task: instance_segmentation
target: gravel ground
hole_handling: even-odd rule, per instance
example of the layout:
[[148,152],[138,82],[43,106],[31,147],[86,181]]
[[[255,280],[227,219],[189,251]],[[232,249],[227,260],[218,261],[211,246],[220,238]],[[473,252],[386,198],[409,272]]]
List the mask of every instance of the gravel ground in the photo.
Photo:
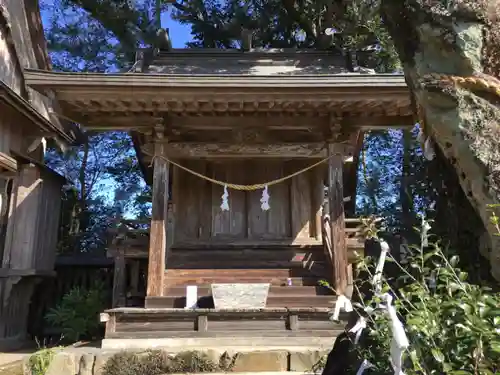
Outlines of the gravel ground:
[[14,363],[4,366],[0,366],[0,375],[23,375],[23,373],[22,362],[16,362],[18,363]]

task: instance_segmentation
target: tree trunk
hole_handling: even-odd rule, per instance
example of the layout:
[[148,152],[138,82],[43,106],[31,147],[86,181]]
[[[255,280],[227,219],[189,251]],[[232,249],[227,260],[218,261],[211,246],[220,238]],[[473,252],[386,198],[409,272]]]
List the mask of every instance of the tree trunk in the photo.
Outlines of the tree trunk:
[[410,131],[404,130],[402,134],[403,157],[402,158],[402,171],[400,191],[401,211],[401,222],[403,226],[402,235],[408,238],[411,233],[407,232],[413,232],[413,228],[415,224],[413,220],[413,195],[411,189],[410,179],[411,167],[411,139],[412,135]]
[[[500,109],[499,105],[500,81],[486,73],[496,73],[497,59],[493,58],[498,52],[495,39],[498,27],[493,20],[496,15],[498,0],[450,0],[446,7],[434,0],[382,0],[382,11],[384,22],[392,37],[404,68],[406,80],[422,116],[419,120],[424,123],[425,134],[430,137],[438,151],[437,158],[447,159],[439,162],[442,168],[451,168],[458,176],[459,184],[473,208],[471,215],[478,215],[483,226],[483,233],[477,233],[488,245],[479,247],[484,256],[488,258],[493,276],[500,281],[500,237],[491,222],[492,209],[488,205],[500,203]],[[437,74],[471,79],[459,82],[428,75]],[[457,218],[465,226],[470,218],[465,215]],[[477,78],[482,78],[483,82],[477,82]]]

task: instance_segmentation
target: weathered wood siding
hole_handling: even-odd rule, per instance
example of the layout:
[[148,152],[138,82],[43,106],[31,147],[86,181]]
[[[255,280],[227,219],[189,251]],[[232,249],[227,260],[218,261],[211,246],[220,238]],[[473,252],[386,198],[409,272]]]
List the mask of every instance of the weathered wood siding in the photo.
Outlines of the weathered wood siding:
[[[7,214],[0,219],[0,300],[0,348],[14,348],[26,338],[27,315],[33,289],[42,276],[48,275],[53,268],[56,249],[61,199],[60,195],[62,179],[43,167],[14,161],[16,154],[27,155],[29,145],[42,135],[40,127],[8,101],[12,101],[24,104],[28,103],[42,116],[48,119],[52,104],[50,99],[25,86],[23,69],[28,68],[49,69],[37,0],[0,0],[0,69],[1,95],[10,100],[0,101],[0,146],[1,160],[10,160],[8,177],[13,179]],[[43,163],[42,146],[28,155],[36,163]],[[0,185],[1,190],[5,187],[5,180]]]
[[23,134],[22,129],[16,121],[14,115],[7,110],[2,110],[0,118],[0,152],[5,154],[10,155],[11,150],[17,151],[21,151],[23,143]]
[[26,93],[28,93],[30,102],[37,111],[48,119],[50,104],[48,99],[40,94],[31,89],[25,87],[22,75],[22,70],[24,67],[45,69],[42,55],[46,53],[40,21],[40,17],[38,13],[38,0],[2,0],[0,8],[0,79],[16,93],[26,98]]
[[23,165],[17,178],[14,190],[14,197],[11,204],[4,258],[4,267],[31,270],[52,270],[57,242],[61,199],[61,193],[62,179],[55,176],[39,167],[31,165]]
[[[222,211],[220,207],[222,201],[223,187],[200,178],[174,166],[173,185],[173,196],[175,225],[174,244],[189,240],[207,240],[212,239],[223,240],[258,239],[274,240],[315,238],[320,240],[321,232],[317,226],[322,201],[324,168],[320,167],[299,175],[289,180],[269,187],[271,209],[266,212],[261,209],[262,190],[252,191],[241,191],[229,189],[229,211]],[[271,181],[292,173],[312,163],[311,161],[295,161],[261,160],[247,161],[235,160],[225,161],[183,160],[182,165],[217,180],[239,184],[253,184]]]

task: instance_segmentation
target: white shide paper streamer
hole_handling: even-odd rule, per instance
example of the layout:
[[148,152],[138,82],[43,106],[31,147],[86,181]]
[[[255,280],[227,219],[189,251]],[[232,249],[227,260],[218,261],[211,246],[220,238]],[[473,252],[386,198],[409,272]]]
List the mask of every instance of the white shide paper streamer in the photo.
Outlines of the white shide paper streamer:
[[226,184],[224,187],[224,192],[222,196],[221,195],[222,201],[221,206],[220,206],[222,211],[229,211],[229,205],[228,198],[229,196],[227,186]]

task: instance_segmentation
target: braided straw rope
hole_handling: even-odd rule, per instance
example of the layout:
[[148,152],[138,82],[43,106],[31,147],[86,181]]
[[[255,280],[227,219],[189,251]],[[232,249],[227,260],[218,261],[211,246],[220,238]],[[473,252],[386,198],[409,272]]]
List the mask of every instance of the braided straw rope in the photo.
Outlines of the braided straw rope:
[[214,179],[199,173],[193,170],[179,164],[163,156],[159,155],[152,156],[151,166],[156,158],[160,158],[185,171],[205,180],[215,184],[236,190],[245,191],[251,191],[260,190],[270,186],[278,184],[294,177],[312,169],[316,167],[330,159],[334,154],[320,161],[298,171],[284,177],[278,179],[263,183],[249,185],[235,184]]
[[471,89],[478,89],[490,92],[500,97],[500,81],[495,78],[490,76],[478,77],[474,76],[464,77],[451,75],[439,74],[432,74],[424,75],[422,81],[431,81],[428,83],[451,83],[464,88]]
[[[434,73],[433,73],[431,74],[424,75],[420,81],[424,84],[433,84],[446,83],[455,85],[470,90],[482,90],[493,94],[500,97],[500,81],[494,77],[486,75],[482,77],[472,76],[466,77]],[[425,135],[426,131],[426,126],[424,117],[423,108],[419,105],[417,105],[417,117],[421,126],[421,130]],[[424,150],[424,144],[420,145]]]

